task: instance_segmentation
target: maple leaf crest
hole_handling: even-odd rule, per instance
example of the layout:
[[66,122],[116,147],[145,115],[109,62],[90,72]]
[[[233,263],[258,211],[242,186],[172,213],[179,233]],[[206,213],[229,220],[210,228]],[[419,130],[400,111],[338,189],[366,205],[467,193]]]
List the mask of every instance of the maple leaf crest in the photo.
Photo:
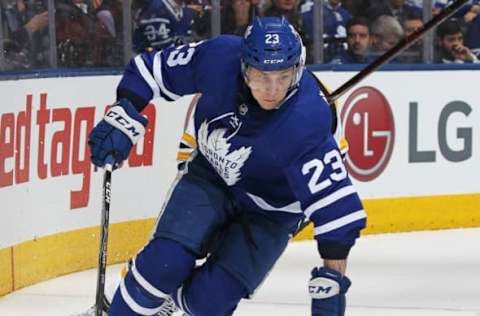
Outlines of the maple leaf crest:
[[252,148],[243,146],[231,152],[229,152],[230,147],[229,138],[225,136],[227,129],[225,128],[214,129],[209,134],[208,129],[209,125],[205,120],[201,125],[198,131],[198,141],[200,150],[217,172],[230,187],[239,181],[241,177],[241,169],[252,152]]

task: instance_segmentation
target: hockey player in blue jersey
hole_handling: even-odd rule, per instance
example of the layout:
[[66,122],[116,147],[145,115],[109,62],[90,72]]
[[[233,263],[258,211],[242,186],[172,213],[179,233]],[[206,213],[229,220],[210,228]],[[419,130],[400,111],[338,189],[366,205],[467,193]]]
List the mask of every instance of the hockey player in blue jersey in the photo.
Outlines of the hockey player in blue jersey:
[[[132,146],[143,135],[147,120],[139,113],[152,98],[160,97],[169,100],[196,93],[201,93],[186,132],[195,150],[175,182],[149,242],[131,261],[128,272],[120,284],[112,301],[109,315],[154,315],[162,311],[162,304],[172,299],[187,315],[202,316],[232,315],[241,298],[248,298],[262,282],[303,220],[308,219],[314,223],[314,233],[323,267],[314,267],[309,276],[308,288],[312,299],[311,311],[314,316],[344,316],[345,298],[350,282],[346,275],[346,258],[367,221],[362,204],[344,166],[339,147],[333,136],[335,116],[313,75],[304,70],[305,51],[299,36],[285,18],[255,18],[244,37],[222,36],[207,41],[140,55],[134,58],[127,67],[117,89],[117,101],[91,132],[89,140],[92,163],[102,167],[108,155],[113,155],[118,164],[127,158]],[[201,266],[195,267],[195,260],[209,255]]]
[[193,36],[192,25],[196,14],[194,10],[187,7],[183,4],[183,0],[144,0],[142,6],[136,14],[135,23],[136,27],[133,34],[133,48],[137,53],[141,53],[148,49],[160,50],[164,48],[188,42],[190,42]]

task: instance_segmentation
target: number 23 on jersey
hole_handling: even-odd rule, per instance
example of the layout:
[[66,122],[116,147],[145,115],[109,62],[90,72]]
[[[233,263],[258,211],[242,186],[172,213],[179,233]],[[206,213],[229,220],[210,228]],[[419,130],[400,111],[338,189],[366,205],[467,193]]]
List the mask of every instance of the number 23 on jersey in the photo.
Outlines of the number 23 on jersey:
[[[314,194],[323,190],[333,184],[332,180],[333,181],[341,181],[346,178],[347,172],[343,163],[341,155],[337,149],[333,149],[324,155],[323,159],[315,158],[303,164],[302,169],[302,174],[306,176],[311,175],[308,184],[311,193]],[[326,171],[326,166],[331,165],[332,172],[327,175],[323,175],[324,171]]]

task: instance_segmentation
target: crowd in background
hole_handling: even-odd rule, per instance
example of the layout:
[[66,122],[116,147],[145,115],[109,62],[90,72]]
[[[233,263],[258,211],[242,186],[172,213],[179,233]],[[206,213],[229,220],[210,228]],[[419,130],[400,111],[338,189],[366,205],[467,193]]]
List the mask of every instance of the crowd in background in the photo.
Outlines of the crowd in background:
[[[51,66],[51,52],[55,54],[57,67],[122,67],[125,61],[125,34],[131,35],[132,47],[131,55],[147,50],[159,50],[163,48],[208,38],[212,35],[211,23],[212,7],[209,0],[131,0],[131,24],[123,23],[124,0],[54,0],[54,23],[49,23],[48,0],[0,0],[0,66],[3,71],[14,70],[47,68]],[[392,47],[400,40],[423,26],[423,0],[323,0],[323,63],[357,64],[368,63]],[[313,16],[314,0],[222,0],[221,5],[221,33],[243,35],[253,16],[285,16],[300,34],[307,49],[307,63],[311,63],[314,32],[318,32]],[[480,43],[480,0],[472,0],[435,30],[434,51],[434,63],[479,63]],[[421,63],[423,59],[423,44],[419,41],[395,59],[391,63]],[[432,14],[436,14],[452,1],[446,0],[433,1]],[[123,32],[124,25],[132,25],[131,33]]]

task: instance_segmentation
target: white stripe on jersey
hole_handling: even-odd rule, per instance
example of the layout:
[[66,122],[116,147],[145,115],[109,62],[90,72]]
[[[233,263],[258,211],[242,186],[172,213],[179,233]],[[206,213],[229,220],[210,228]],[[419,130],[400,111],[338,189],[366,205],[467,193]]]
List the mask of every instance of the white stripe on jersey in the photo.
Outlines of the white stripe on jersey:
[[125,279],[122,279],[121,283],[120,284],[120,289],[122,297],[125,301],[129,307],[131,309],[136,313],[142,315],[147,315],[152,316],[159,312],[162,308],[162,306],[160,306],[156,308],[147,308],[139,305],[129,294],[125,284]]
[[163,18],[156,17],[154,18],[146,19],[142,19],[140,20],[140,24],[147,24],[157,22],[170,23],[170,20]]
[[184,311],[184,315],[190,315],[192,314],[189,309],[184,299],[183,292],[183,284],[177,291],[177,300],[178,306],[177,306],[183,313]]
[[174,42],[174,38],[171,37],[165,40],[155,41],[153,41],[151,42],[151,46],[158,45],[163,45],[167,43]]
[[320,226],[315,227],[314,230],[314,234],[315,236],[327,233],[336,229],[340,228],[358,220],[365,218],[366,218],[366,214],[364,210],[362,209],[360,210],[355,212],[337,219]]
[[153,95],[152,99],[157,98],[160,96],[159,88],[155,80],[150,73],[141,55],[137,55],[134,59],[136,66],[143,78],[147,83],[150,87],[153,93]]
[[133,264],[131,268],[132,273],[136,281],[148,292],[152,295],[158,298],[168,299],[169,295],[156,288],[145,279],[140,273],[136,267],[135,259],[133,260]]
[[180,98],[180,96],[168,90],[165,86],[163,81],[162,70],[161,56],[162,52],[159,52],[155,54],[153,64],[153,71],[154,77],[156,82],[160,88],[160,91],[168,97],[173,100],[176,100]]
[[356,192],[355,188],[351,185],[350,185],[340,189],[310,205],[305,211],[305,215],[308,220],[312,214],[318,210],[339,200],[351,194],[357,193]]
[[257,206],[264,210],[269,211],[279,211],[291,213],[302,213],[302,212],[299,200],[288,205],[278,208],[275,207],[269,204],[264,200],[261,198],[250,193],[247,193],[247,194]]

